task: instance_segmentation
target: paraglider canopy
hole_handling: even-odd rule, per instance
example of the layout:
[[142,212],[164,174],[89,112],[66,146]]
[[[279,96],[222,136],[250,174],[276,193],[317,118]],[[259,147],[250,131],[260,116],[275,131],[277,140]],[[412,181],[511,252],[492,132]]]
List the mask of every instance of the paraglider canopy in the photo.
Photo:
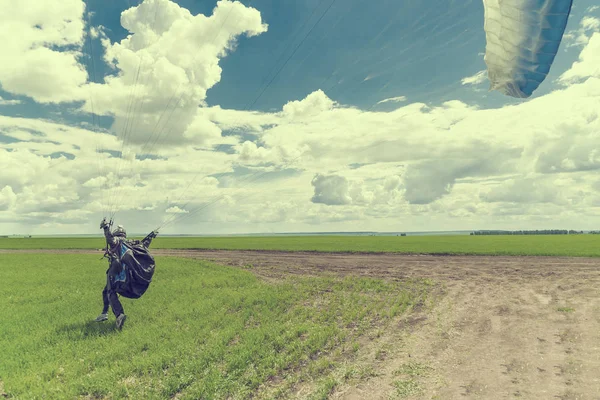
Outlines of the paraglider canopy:
[[546,77],[557,53],[563,36],[572,4],[572,0],[483,0],[485,16],[484,27],[486,35],[486,44],[485,61],[487,65],[490,84],[490,90],[497,90],[506,95],[518,98],[529,98]]

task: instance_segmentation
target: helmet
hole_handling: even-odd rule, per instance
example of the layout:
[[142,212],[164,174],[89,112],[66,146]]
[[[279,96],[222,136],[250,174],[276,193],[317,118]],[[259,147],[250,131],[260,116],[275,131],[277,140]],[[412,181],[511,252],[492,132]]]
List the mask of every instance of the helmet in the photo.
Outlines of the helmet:
[[122,225],[118,225],[117,227],[112,233],[113,236],[123,237],[126,238],[126,232],[123,226]]

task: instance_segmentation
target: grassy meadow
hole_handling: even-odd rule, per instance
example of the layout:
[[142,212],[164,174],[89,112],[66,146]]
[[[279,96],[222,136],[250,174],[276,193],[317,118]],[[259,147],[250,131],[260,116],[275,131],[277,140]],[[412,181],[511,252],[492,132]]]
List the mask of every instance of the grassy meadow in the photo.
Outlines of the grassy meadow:
[[[581,235],[513,235],[485,236],[456,235],[441,236],[408,236],[404,237],[390,236],[293,236],[259,237],[159,237],[153,241],[152,249],[208,249],[253,250],[304,251],[333,252],[387,252],[433,254],[525,255],[572,256],[600,256],[600,235],[583,234]],[[0,238],[0,249],[97,249],[103,246],[103,238],[87,238]]]
[[[398,330],[398,319],[410,313],[413,307],[433,303],[433,283],[426,281],[390,281],[367,278],[290,277],[276,281],[264,281],[252,274],[250,265],[245,269],[220,266],[198,260],[158,256],[154,281],[146,294],[139,300],[121,299],[128,317],[123,331],[116,330],[113,315],[104,323],[91,322],[102,308],[101,292],[105,282],[106,261],[97,255],[36,253],[0,253],[0,397],[20,399],[107,398],[180,399],[245,398],[270,399],[289,398],[300,392],[303,398],[324,399],[339,385],[354,384],[376,375],[375,361],[364,363],[380,338]],[[600,256],[600,235],[462,236],[385,236],[175,237],[159,237],[152,243],[154,249],[230,249],[337,252],[388,252],[434,254],[542,255],[563,256]],[[97,249],[103,246],[103,237],[93,238],[0,238],[0,249]],[[410,381],[400,381],[399,394],[412,392]]]
[[106,323],[91,322],[102,309],[101,292],[105,282],[106,261],[94,255],[58,254],[0,254],[0,350],[0,397],[20,399],[108,398],[161,399],[202,399],[287,398],[300,389],[310,398],[325,398],[337,385],[353,382],[377,374],[373,367],[356,362],[363,348],[392,326],[397,330],[397,319],[431,299],[432,284],[426,281],[395,282],[364,278],[300,277],[274,282],[260,280],[247,270],[219,266],[199,260],[159,257],[153,282],[147,293],[139,300],[122,299],[128,319],[122,331],[116,331],[113,314]]

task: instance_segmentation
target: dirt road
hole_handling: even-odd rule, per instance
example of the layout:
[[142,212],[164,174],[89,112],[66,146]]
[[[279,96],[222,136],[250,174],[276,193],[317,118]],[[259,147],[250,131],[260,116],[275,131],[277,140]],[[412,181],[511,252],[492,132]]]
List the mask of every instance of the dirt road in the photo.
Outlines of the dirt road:
[[[540,257],[432,256],[385,254],[331,254],[300,252],[156,250],[157,255],[173,255],[212,260],[222,264],[245,267],[266,279],[275,279],[288,274],[349,274],[396,279],[410,277],[429,278],[441,285],[443,294],[432,307],[413,317],[410,327],[400,327],[397,341],[391,343],[392,348],[388,357],[376,363],[378,375],[357,386],[341,387],[331,397],[345,399],[387,399],[393,394],[416,399],[540,399],[549,400],[600,399],[600,258]],[[398,386],[398,369],[407,365],[418,366],[407,384]]]
[[397,346],[396,352],[378,365],[380,375],[357,387],[341,388],[333,397],[348,399],[387,399],[395,390],[392,384],[399,379],[393,373],[406,363],[424,366],[425,371],[414,378],[421,390],[405,390],[406,398],[447,399],[600,399],[600,260],[592,258],[543,257],[424,256],[387,254],[367,255],[238,251],[185,251],[182,255],[207,259],[234,266],[252,266],[252,271],[266,278],[275,278],[285,274],[308,274],[319,273],[350,274],[398,279],[409,277],[428,278],[441,283],[445,293],[438,304],[418,317],[418,322]]

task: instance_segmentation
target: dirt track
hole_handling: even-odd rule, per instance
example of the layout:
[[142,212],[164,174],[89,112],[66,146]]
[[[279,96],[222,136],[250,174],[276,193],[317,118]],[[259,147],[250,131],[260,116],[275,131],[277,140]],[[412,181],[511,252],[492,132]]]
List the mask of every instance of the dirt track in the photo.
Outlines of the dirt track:
[[393,278],[415,277],[432,279],[443,284],[446,294],[435,308],[421,316],[422,320],[403,343],[395,358],[380,364],[382,375],[358,387],[341,390],[335,397],[351,399],[388,398],[393,378],[391,372],[409,360],[431,367],[431,373],[421,378],[421,385],[425,390],[418,398],[460,399],[467,398],[496,399],[600,399],[600,260],[591,258],[445,256],[294,253],[241,251],[186,251],[185,256],[216,260],[220,263],[237,266],[252,266],[253,271],[267,278],[290,274],[334,273]]
[[429,278],[441,284],[445,292],[434,308],[417,317],[418,321],[398,345],[395,354],[377,365],[379,375],[356,387],[340,388],[333,397],[348,399],[387,399],[394,390],[391,384],[395,378],[391,372],[409,360],[430,367],[428,374],[417,377],[423,392],[410,398],[443,399],[600,399],[600,258],[539,257],[433,256],[384,254],[347,254],[295,253],[256,251],[228,251],[156,250],[155,255],[173,255],[213,260],[219,263],[236,266],[252,266],[251,270],[267,280],[289,274],[350,274],[397,279],[408,277]]

